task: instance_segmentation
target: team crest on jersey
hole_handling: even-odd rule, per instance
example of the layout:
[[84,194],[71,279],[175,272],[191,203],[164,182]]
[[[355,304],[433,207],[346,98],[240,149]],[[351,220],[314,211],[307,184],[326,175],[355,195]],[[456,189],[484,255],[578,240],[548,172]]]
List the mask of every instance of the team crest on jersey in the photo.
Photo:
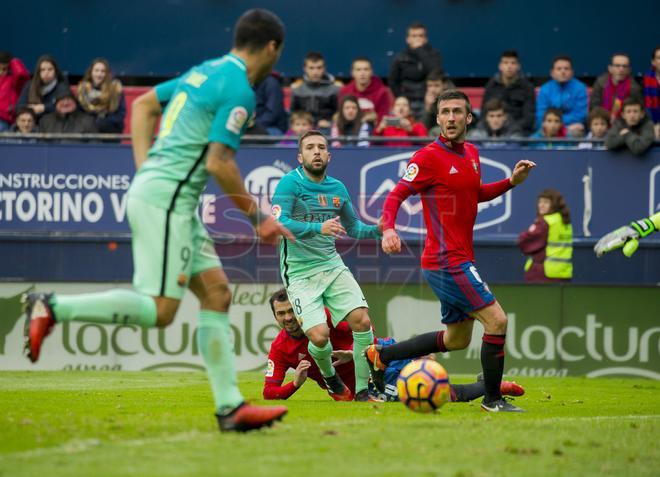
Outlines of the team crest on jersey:
[[225,126],[227,130],[235,134],[239,135],[248,118],[247,110],[241,106],[235,106],[230,112]]
[[334,208],[340,208],[341,204],[341,200],[339,197],[335,196],[334,196],[332,200]]
[[267,377],[272,377],[274,374],[275,366],[273,361],[269,359],[268,359],[267,363],[267,367],[265,375]]
[[326,207],[328,204],[326,196],[322,194],[319,194],[318,196],[318,200],[320,205]]
[[404,175],[403,175],[402,179],[411,182],[415,179],[419,172],[419,168],[418,165],[413,163],[414,164],[409,164]]
[[278,219],[281,215],[281,210],[282,212],[281,206],[274,204],[271,209],[271,211],[273,218]]

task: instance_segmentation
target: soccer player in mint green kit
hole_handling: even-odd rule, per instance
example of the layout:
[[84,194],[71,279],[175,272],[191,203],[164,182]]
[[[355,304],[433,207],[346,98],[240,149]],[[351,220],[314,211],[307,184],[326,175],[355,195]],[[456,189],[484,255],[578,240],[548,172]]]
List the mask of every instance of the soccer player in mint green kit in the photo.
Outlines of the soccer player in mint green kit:
[[[291,234],[271,217],[260,212],[254,200],[246,191],[234,157],[247,123],[255,108],[255,98],[251,85],[264,79],[277,61],[283,48],[284,28],[280,19],[270,11],[255,9],[243,14],[235,26],[233,48],[228,55],[201,63],[179,78],[163,83],[136,99],[133,105],[131,128],[133,151],[138,170],[128,192],[127,213],[132,233],[135,290],[116,289],[105,292],[71,296],[35,293],[24,297],[27,318],[25,330],[26,351],[31,361],[37,362],[43,341],[56,323],[69,320],[110,324],[131,324],[146,327],[163,327],[172,323],[186,287],[190,289],[201,302],[197,337],[200,351],[205,363],[214,398],[218,423],[221,431],[246,431],[271,425],[288,411],[284,406],[262,407],[246,404],[238,388],[228,312],[231,296],[227,279],[210,237],[197,216],[198,201],[210,175],[216,179],[223,190],[250,219],[258,236],[266,243],[276,244],[280,234]],[[161,112],[160,104],[167,102],[156,141],[151,147],[152,134]]]
[[[301,136],[299,141],[298,162],[302,165],[283,177],[276,188],[272,201],[272,215],[296,236],[295,243],[285,238],[280,242],[280,271],[295,314],[309,340],[308,351],[318,365],[331,398],[340,401],[366,401],[375,400],[368,395],[369,368],[362,351],[375,342],[368,311],[368,305],[357,282],[336,251],[335,239],[343,234],[359,239],[380,238],[380,226],[369,226],[360,221],[354,212],[349,195],[343,183],[326,175],[326,168],[331,158],[326,137],[318,131],[309,131]],[[332,367],[332,349],[324,307],[328,308],[335,325],[346,318],[353,332],[353,356],[355,368],[355,397]]]

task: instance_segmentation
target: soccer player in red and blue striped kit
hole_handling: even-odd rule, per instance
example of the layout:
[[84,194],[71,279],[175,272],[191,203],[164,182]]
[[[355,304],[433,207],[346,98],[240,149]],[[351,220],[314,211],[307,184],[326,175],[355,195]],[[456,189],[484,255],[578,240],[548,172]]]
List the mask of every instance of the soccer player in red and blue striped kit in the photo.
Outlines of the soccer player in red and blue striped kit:
[[505,193],[525,180],[530,170],[537,165],[529,160],[520,160],[515,166],[510,178],[482,185],[479,155],[476,146],[465,142],[466,129],[473,119],[468,97],[459,90],[448,90],[439,95],[437,122],[441,131],[438,139],[415,153],[408,165],[406,172],[384,202],[382,249],[389,254],[401,252],[401,240],[395,230],[395,221],[398,210],[405,199],[415,193],[421,196],[427,236],[421,262],[425,278],[441,302],[442,321],[447,327],[446,331],[426,333],[387,347],[372,345],[365,352],[375,385],[382,386],[382,377],[388,363],[394,360],[412,358],[435,352],[443,352],[465,349],[470,343],[474,318],[484,325],[481,359],[485,388],[485,393],[481,406],[487,412],[518,412],[522,410],[503,399],[500,390],[504,366],[504,350],[507,325],[507,317],[502,308],[479,275],[474,264],[473,233],[479,202],[487,202]]

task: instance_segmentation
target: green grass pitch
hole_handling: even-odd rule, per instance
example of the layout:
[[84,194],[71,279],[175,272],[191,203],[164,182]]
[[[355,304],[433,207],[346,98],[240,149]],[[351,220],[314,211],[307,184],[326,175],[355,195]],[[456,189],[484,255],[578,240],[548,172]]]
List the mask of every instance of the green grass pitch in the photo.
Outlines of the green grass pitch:
[[[464,476],[657,476],[660,468],[660,382],[630,379],[520,378],[528,393],[514,402],[528,411],[523,414],[495,415],[482,412],[477,402],[445,405],[438,414],[416,415],[399,404],[334,403],[311,380],[286,403],[290,411],[283,422],[268,430],[246,434],[219,434],[213,417],[210,392],[203,373],[105,372],[0,372],[0,477],[39,476],[159,476],[290,476]],[[248,399],[261,400],[262,375],[255,372],[240,375],[241,388]],[[467,377],[455,377],[456,382],[467,382]]]

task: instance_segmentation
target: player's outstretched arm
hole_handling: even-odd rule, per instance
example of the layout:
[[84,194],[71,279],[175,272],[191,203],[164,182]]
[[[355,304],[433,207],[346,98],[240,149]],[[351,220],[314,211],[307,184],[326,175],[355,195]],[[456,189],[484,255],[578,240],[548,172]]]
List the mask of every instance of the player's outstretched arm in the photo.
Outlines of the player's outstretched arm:
[[522,160],[517,162],[515,166],[511,176],[509,180],[513,186],[515,186],[525,181],[529,174],[532,169],[536,167],[536,163],[528,160]]
[[293,240],[293,235],[281,224],[272,217],[260,211],[255,201],[245,188],[242,176],[234,159],[235,151],[224,144],[212,142],[209,146],[206,165],[207,170],[216,180],[222,189],[232,200],[237,207],[249,218],[261,240],[270,244],[276,244],[281,235]]
[[[351,237],[357,239],[376,239],[381,237],[381,232],[378,225],[368,225],[359,219],[352,206],[352,202],[349,200],[344,203],[340,212],[340,220],[346,231],[346,234]],[[348,198],[348,194],[346,191],[346,195]]]
[[599,258],[606,253],[623,247],[623,252],[626,257],[630,257],[634,254],[638,247],[638,240],[660,230],[660,211],[650,217],[631,222],[628,226],[624,226],[609,233],[600,239],[594,247],[594,251]]
[[534,162],[527,160],[521,160],[516,164],[512,173],[511,177],[496,182],[485,184],[481,184],[478,199],[479,202],[487,202],[505,193],[515,186],[523,182],[527,177],[529,173],[536,165]]
[[161,108],[159,100],[154,89],[152,89],[137,98],[132,104],[131,121],[131,136],[132,146],[136,170],[140,168],[147,158],[148,152],[152,144],[153,136],[157,121],[161,113]]

